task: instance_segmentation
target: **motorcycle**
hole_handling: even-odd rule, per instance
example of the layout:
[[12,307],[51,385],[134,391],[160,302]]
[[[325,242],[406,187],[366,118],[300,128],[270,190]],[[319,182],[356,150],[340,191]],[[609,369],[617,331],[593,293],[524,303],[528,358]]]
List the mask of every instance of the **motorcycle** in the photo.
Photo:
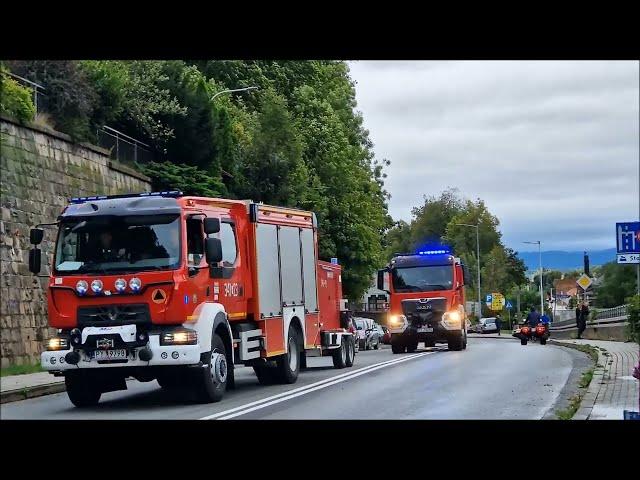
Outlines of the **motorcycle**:
[[519,329],[515,330],[512,336],[520,339],[522,345],[526,345],[530,341],[534,341],[538,340],[541,345],[545,345],[550,335],[549,331],[545,324],[539,322],[536,327],[532,327],[524,323]]

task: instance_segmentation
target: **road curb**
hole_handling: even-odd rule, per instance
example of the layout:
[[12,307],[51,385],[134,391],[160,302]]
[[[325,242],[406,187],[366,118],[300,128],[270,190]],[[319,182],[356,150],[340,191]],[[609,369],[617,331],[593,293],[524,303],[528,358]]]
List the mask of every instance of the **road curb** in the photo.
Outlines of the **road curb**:
[[[590,344],[591,347],[595,348],[598,352],[598,359],[594,368],[594,372],[590,383],[580,402],[580,406],[574,415],[570,420],[588,420],[591,414],[601,387],[603,381],[605,369],[607,365],[606,357],[602,354],[601,350]],[[551,343],[560,346],[564,346],[568,349],[567,344],[574,345],[572,343],[560,340],[556,340]],[[597,365],[602,365],[602,367],[598,367]]]
[[6,391],[0,393],[0,404],[2,404],[29,399],[51,394],[60,393],[66,391],[66,387],[64,382],[53,383]]

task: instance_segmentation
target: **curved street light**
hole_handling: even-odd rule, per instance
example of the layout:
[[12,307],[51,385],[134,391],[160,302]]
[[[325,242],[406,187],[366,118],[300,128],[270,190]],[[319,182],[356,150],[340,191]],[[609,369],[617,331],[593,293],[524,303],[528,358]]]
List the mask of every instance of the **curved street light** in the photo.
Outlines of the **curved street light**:
[[211,101],[212,101],[218,96],[225,93],[239,92],[243,91],[247,91],[252,90],[260,88],[256,86],[251,86],[249,87],[242,88],[236,89],[230,89],[221,91],[217,93],[211,97]]

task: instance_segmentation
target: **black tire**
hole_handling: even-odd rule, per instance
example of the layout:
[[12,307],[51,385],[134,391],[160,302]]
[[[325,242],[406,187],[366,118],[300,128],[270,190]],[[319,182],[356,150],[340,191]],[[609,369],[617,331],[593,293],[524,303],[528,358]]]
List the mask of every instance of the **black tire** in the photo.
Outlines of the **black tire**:
[[341,343],[339,348],[333,350],[332,356],[334,368],[341,369],[346,367],[348,351],[347,353],[348,346],[347,345],[346,339],[343,335],[342,338]]
[[521,345],[527,345],[527,339],[525,338],[521,338]]
[[406,345],[403,340],[403,339],[397,336],[393,336],[391,340],[392,352],[394,354],[399,354],[404,353],[406,349]]
[[464,351],[467,347],[467,339],[468,337],[466,331],[464,332],[463,345],[463,349]]
[[[212,347],[212,354],[209,360],[209,364],[195,373],[195,379],[194,383],[196,396],[201,403],[208,403],[219,402],[223,397],[227,387],[227,383],[230,368],[228,364],[225,345],[222,339],[217,333],[213,333],[211,341]],[[216,381],[215,377],[215,368],[218,368],[220,373],[220,381]],[[219,357],[213,353],[222,355],[217,366],[213,364],[214,359]]]
[[301,343],[297,329],[291,324],[287,337],[287,352],[276,360],[277,366],[277,376],[280,382],[286,384],[294,384],[297,380],[300,369],[300,363]]
[[378,350],[379,349],[380,341],[378,340],[373,348],[376,350]]
[[358,341],[359,345],[359,350],[365,350],[366,348],[366,341],[364,340],[360,340]]
[[417,340],[407,345],[406,348],[407,353],[412,353],[416,351],[418,346],[418,342]]
[[68,397],[75,407],[82,408],[98,405],[101,396],[101,392],[97,385],[85,377],[74,375],[67,375],[65,378],[65,384]]
[[354,337],[348,336],[346,337],[347,345],[347,356],[346,367],[352,367],[354,363],[355,359],[355,342],[353,338]]
[[540,344],[542,345],[546,345],[547,339],[545,338],[540,338]]
[[451,338],[451,336],[448,340],[448,350],[451,351],[459,351],[463,349],[463,337],[461,334]]
[[263,385],[273,385],[276,381],[275,368],[264,365],[254,366],[253,369],[260,384]]

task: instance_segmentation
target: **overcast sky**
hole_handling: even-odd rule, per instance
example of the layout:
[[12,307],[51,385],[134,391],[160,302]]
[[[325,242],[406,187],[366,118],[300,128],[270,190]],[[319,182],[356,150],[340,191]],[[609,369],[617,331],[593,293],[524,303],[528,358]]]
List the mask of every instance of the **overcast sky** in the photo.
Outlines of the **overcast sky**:
[[639,62],[496,61],[436,62],[416,61],[350,61],[351,77],[356,81],[357,107],[363,114],[377,158],[391,159],[386,185],[391,194],[390,212],[394,219],[411,220],[411,207],[421,203],[423,195],[437,195],[448,186],[457,187],[465,197],[483,199],[491,212],[500,219],[504,243],[519,251],[533,250],[524,240],[543,240],[543,250],[591,250],[615,247],[615,221],[637,221],[639,210]]

